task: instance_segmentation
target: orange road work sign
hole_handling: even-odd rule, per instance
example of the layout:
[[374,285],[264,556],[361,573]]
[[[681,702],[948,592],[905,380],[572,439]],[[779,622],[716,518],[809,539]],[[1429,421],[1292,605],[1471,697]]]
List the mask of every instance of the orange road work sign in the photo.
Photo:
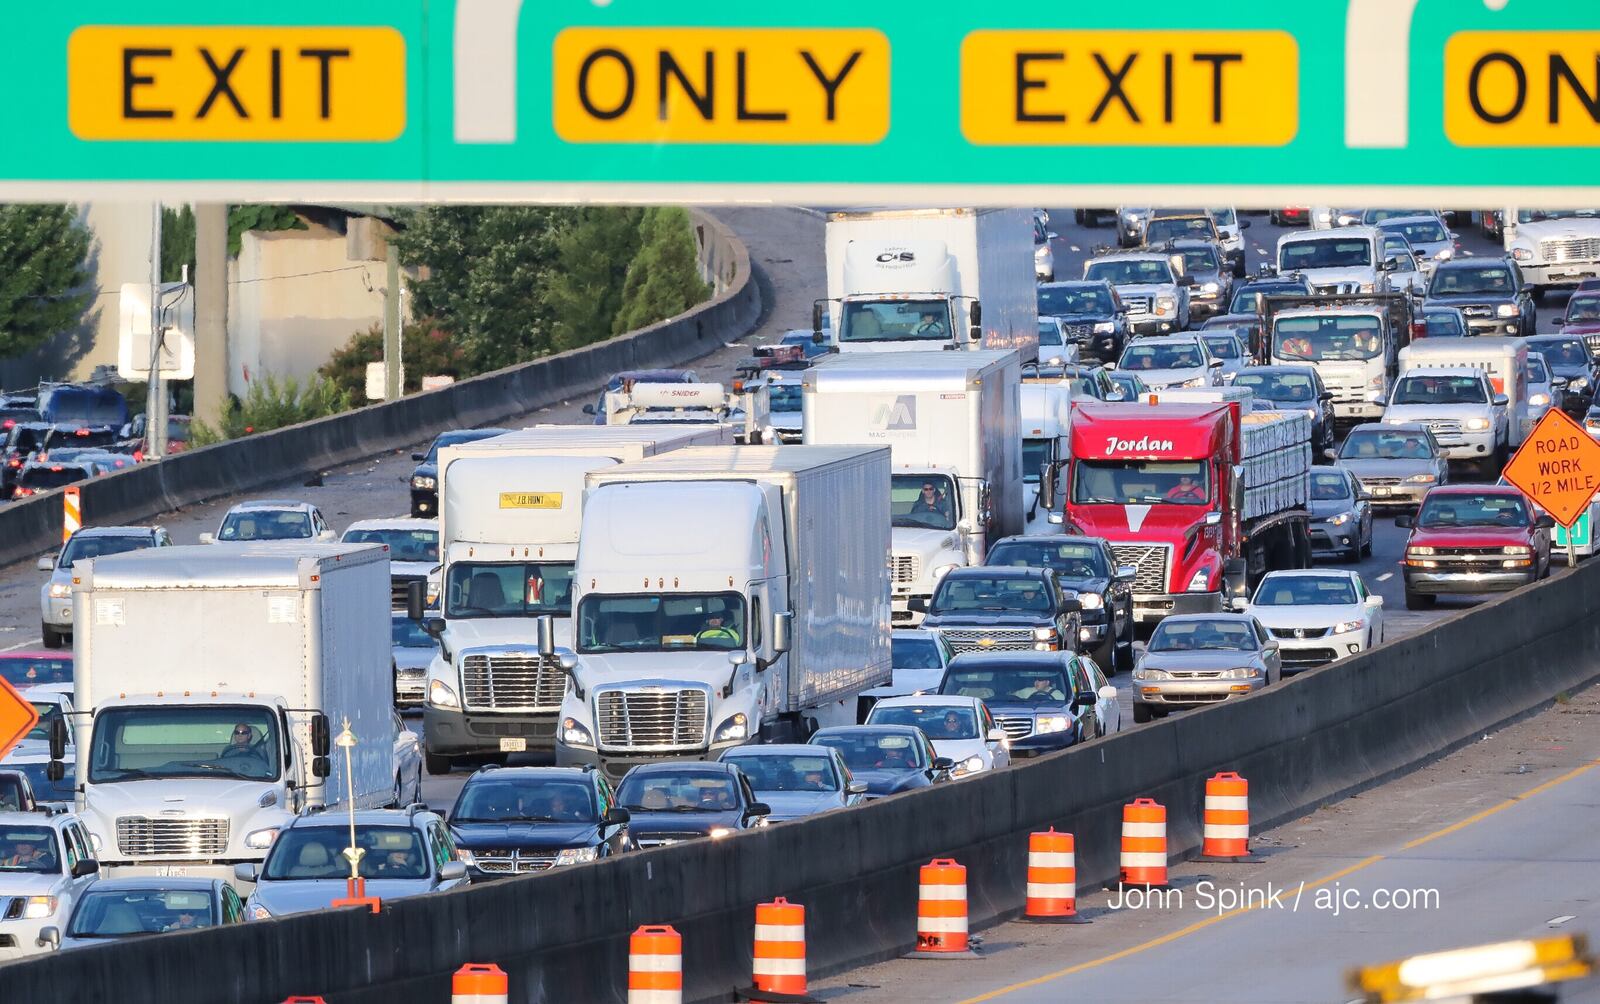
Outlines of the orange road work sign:
[[32,703],[27,700],[5,679],[0,678],[0,760],[5,757],[40,720]]
[[1522,490],[1562,526],[1570,528],[1585,510],[1600,486],[1600,444],[1590,437],[1584,428],[1560,409],[1551,409],[1544,416],[1502,472],[1506,481]]

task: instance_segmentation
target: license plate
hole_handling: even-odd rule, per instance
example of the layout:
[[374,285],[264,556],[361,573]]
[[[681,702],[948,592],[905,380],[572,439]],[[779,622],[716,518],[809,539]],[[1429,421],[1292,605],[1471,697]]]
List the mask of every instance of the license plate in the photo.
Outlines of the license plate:
[[527,747],[527,743],[525,738],[508,738],[500,739],[499,747],[501,752],[525,752]]
[[1371,490],[1371,494],[1375,496],[1387,496],[1392,493],[1392,489],[1388,487],[1373,487]]

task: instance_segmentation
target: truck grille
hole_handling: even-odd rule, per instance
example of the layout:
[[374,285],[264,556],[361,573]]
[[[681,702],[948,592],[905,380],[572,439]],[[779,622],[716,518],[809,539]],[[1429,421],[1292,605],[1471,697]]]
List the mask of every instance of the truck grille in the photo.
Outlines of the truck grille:
[[463,700],[466,710],[558,712],[565,691],[566,679],[556,658],[519,653],[515,654],[471,654],[462,658]]
[[1356,294],[1360,292],[1360,282],[1348,281],[1314,285],[1314,292],[1318,294]]
[[1144,296],[1132,296],[1124,297],[1122,301],[1130,317],[1147,315],[1151,313],[1152,298],[1147,295]]
[[1574,238],[1549,239],[1540,242],[1540,252],[1542,260],[1546,263],[1589,262],[1600,260],[1600,238]]
[[1486,304],[1481,305],[1465,305],[1460,307],[1463,316],[1470,318],[1490,318],[1494,316],[1494,308]]
[[1377,477],[1365,476],[1358,479],[1364,487],[1377,486],[1398,486],[1403,480],[1397,477]]
[[225,854],[228,844],[230,823],[227,819],[156,819],[140,816],[124,816],[117,819],[117,842],[120,853],[126,857],[135,858],[162,857],[207,858]]
[[1034,718],[1027,716],[995,716],[995,722],[1004,731],[1009,739],[1018,739],[1026,737],[1033,733],[1035,722]]
[[425,577],[417,576],[391,577],[391,605],[393,610],[402,610],[407,609],[409,584],[413,582],[426,582]]
[[473,852],[478,870],[492,874],[521,874],[546,870],[554,866],[558,851],[542,849],[534,850],[502,848],[498,849],[486,849]]
[[892,578],[895,583],[909,583],[917,581],[920,574],[920,559],[913,555],[896,554],[891,556],[890,563]]
[[651,689],[647,690],[602,690],[595,693],[599,745],[606,750],[648,752],[704,749],[707,743],[708,719],[708,695],[703,689]]
[[1063,326],[1065,336],[1082,344],[1089,339],[1092,333],[1092,324],[1071,324]]
[[1032,629],[941,629],[940,633],[955,654],[969,652],[1032,651],[1034,643]]
[[1592,353],[1600,354],[1600,333],[1594,333],[1592,334],[1587,334],[1583,336],[1585,343]]
[[1171,551],[1168,545],[1130,545],[1113,545],[1112,549],[1118,565],[1134,565],[1137,570],[1134,582],[1134,592],[1144,594],[1164,594],[1168,592],[1168,567]]
[[1429,421],[1425,423],[1435,436],[1459,436],[1462,429],[1461,423],[1457,421],[1440,421]]

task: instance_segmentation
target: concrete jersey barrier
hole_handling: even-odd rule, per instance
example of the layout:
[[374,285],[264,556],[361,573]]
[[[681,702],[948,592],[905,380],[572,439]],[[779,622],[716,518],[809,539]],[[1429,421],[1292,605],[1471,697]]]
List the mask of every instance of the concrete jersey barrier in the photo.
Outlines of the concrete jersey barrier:
[[753,908],[780,895],[807,908],[807,969],[812,978],[903,953],[916,943],[918,868],[935,857],[953,857],[967,868],[970,922],[976,929],[1016,915],[1023,907],[1029,833],[1051,826],[1075,833],[1079,889],[1116,880],[1122,806],[1145,795],[1167,806],[1169,849],[1174,858],[1193,856],[1200,846],[1205,778],[1222,769],[1248,777],[1255,828],[1291,818],[1427,760],[1600,675],[1600,564],[1592,564],[1442,621],[1428,630],[1236,701],[1179,716],[1003,771],[716,841],[697,841],[385,905],[377,917],[349,909],[254,923],[240,927],[131,940],[10,965],[0,971],[0,1001],[117,1000],[126,1004],[281,1000],[292,994],[320,994],[336,1004],[447,999],[451,973],[465,962],[494,962],[509,973],[512,1002],[625,1001],[629,933],[642,924],[671,924],[682,934],[685,1001],[732,1000],[734,988],[749,985]]
[[[208,447],[190,450],[81,483],[83,513],[89,525],[137,524],[159,513],[215,497],[245,491],[423,441],[442,430],[488,425],[571,398],[574,393],[600,387],[612,374],[621,370],[677,366],[705,355],[752,330],[761,313],[761,300],[747,250],[727,226],[708,215],[690,210],[705,279],[714,287],[713,298],[671,319],[594,344],[464,380],[447,387]],[[61,539],[62,505],[59,489],[0,507],[0,566],[57,548]]]

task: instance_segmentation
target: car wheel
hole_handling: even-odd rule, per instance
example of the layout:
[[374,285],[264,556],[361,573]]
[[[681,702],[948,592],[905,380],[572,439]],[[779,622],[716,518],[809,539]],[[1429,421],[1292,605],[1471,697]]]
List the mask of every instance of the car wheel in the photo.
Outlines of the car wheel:
[[1112,672],[1112,667],[1116,657],[1117,642],[1114,634],[1108,631],[1106,640],[1090,654],[1091,659],[1108,674]]
[[1424,610],[1431,609],[1435,606],[1437,597],[1430,594],[1420,594],[1407,589],[1405,593],[1405,605],[1408,610]]
[[1364,557],[1370,557],[1373,549],[1373,541],[1371,524],[1369,524],[1367,530],[1367,536],[1360,546],[1360,555]]
[[450,774],[452,765],[451,757],[425,752],[425,767],[428,774],[432,776],[443,776]]
[[52,629],[46,625],[42,625],[41,630],[43,644],[46,649],[58,649],[64,647],[65,635]]
[[1118,646],[1114,654],[1113,663],[1113,668],[1107,671],[1109,675],[1115,675],[1132,670],[1135,660],[1135,655],[1132,639]]
[[1150,707],[1146,704],[1135,702],[1133,705],[1133,719],[1136,724],[1141,724],[1148,723],[1152,717],[1152,713]]

